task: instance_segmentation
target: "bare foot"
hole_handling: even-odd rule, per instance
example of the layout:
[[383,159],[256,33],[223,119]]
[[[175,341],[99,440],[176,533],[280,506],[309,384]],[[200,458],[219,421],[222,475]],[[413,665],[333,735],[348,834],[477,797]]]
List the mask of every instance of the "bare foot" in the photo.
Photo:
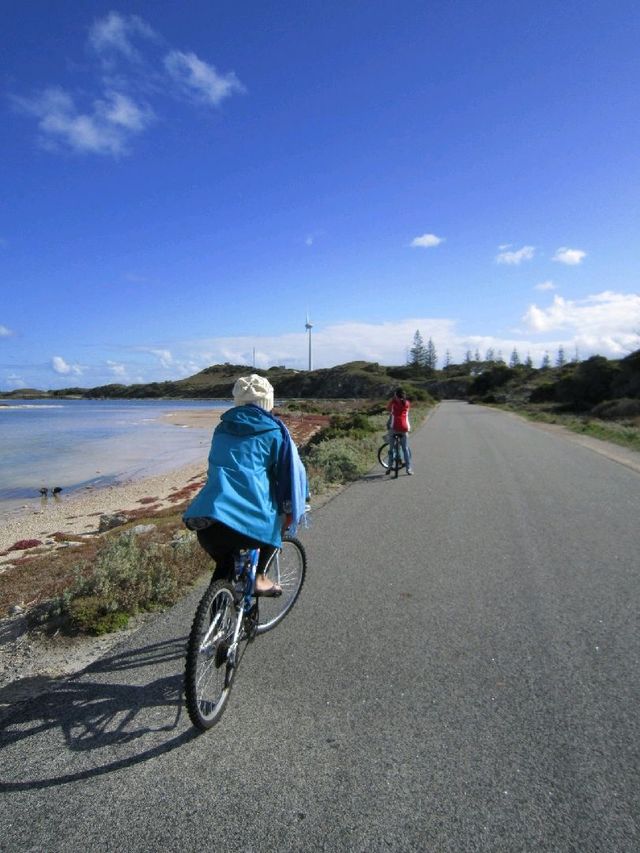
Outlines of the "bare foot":
[[283,592],[280,586],[271,582],[262,574],[256,574],[255,591],[256,595],[271,596],[279,595]]

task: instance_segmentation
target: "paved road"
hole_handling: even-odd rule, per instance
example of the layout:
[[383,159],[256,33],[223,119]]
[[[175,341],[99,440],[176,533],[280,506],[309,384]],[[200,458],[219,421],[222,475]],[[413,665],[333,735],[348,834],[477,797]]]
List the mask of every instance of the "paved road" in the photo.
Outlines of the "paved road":
[[222,723],[205,736],[193,735],[181,703],[184,642],[199,591],[84,673],[41,698],[17,707],[0,738],[0,850],[192,851],[204,849],[219,851],[637,851],[640,847],[640,684],[639,565],[640,474],[570,440],[490,409],[445,402],[413,438],[416,475],[392,481],[376,470],[315,513],[313,527],[304,534],[312,571],[298,606],[280,627],[248,648]]

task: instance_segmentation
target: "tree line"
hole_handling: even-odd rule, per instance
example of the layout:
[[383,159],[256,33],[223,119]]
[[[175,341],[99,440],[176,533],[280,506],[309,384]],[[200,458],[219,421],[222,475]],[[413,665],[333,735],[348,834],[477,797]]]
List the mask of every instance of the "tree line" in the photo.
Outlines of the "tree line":
[[[408,351],[407,364],[415,368],[435,371],[438,366],[438,354],[431,336],[425,344],[421,331],[416,329],[412,345]],[[488,348],[483,358],[477,348],[474,352],[467,350],[464,359],[465,364],[470,365],[474,363],[505,364],[512,368],[522,366],[533,369],[533,362],[528,352],[523,359],[515,346],[507,362],[503,356],[502,351]],[[555,367],[562,367],[570,362],[576,364],[580,361],[577,348],[571,359],[567,357],[564,347],[560,346],[556,354]],[[552,367],[551,355],[546,350],[539,366],[543,369]],[[452,366],[451,352],[447,350],[444,357],[443,366],[444,370]]]

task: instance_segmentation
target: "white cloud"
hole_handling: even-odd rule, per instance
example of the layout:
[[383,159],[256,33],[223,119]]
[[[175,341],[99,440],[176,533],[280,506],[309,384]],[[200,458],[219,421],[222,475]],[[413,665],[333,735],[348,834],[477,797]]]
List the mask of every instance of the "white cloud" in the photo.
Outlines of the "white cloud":
[[611,291],[606,291],[579,300],[567,300],[557,294],[548,308],[541,308],[534,304],[529,307],[523,319],[534,333],[542,334],[564,330],[569,332],[571,342],[578,346],[581,351],[598,352],[615,356],[624,354],[640,346],[640,295],[615,293]]
[[430,233],[426,233],[414,238],[409,246],[413,247],[429,248],[439,246],[445,239]]
[[585,251],[578,249],[573,249],[565,247],[560,247],[556,252],[552,259],[554,261],[573,266],[580,264],[587,254]]
[[526,245],[517,250],[509,250],[509,245],[499,247],[499,253],[496,257],[496,262],[500,264],[513,265],[519,265],[524,261],[530,260],[534,257],[535,247]]
[[127,375],[127,369],[125,364],[112,361],[108,360],[106,363],[110,373],[117,377],[126,379]]
[[0,325],[0,338],[3,337],[8,337],[13,335],[13,333],[10,329],[3,325]]
[[154,117],[152,109],[147,105],[138,105],[128,96],[115,92],[108,92],[106,100],[97,102],[97,110],[108,124],[117,126],[133,132],[139,132],[145,129]]
[[112,11],[105,17],[94,22],[90,29],[89,36],[89,42],[92,48],[104,58],[114,54],[119,54],[130,60],[139,59],[139,54],[132,42],[132,38],[136,36],[153,39],[157,38],[155,33],[141,18],[133,15],[126,17]]
[[132,135],[145,129],[153,119],[153,111],[146,105],[138,105],[128,96],[115,92],[107,92],[104,97],[93,102],[90,112],[83,113],[78,110],[71,95],[61,89],[51,87],[32,99],[20,98],[14,100],[22,109],[37,117],[44,142],[49,145],[61,142],[73,151],[117,155],[126,152],[126,143]]
[[71,374],[76,375],[81,375],[83,372],[83,366],[76,364],[69,364],[60,356],[54,356],[51,361],[51,366],[54,371],[55,372],[62,375],[67,375]]
[[165,349],[149,349],[147,351],[158,359],[158,361],[162,367],[171,367],[173,364],[173,358],[172,354],[169,350]]
[[550,291],[556,289],[556,285],[551,280],[547,280],[535,285],[535,289],[541,291]]
[[230,72],[224,76],[219,74],[213,66],[200,59],[192,52],[186,53],[173,49],[165,58],[164,63],[169,74],[179,86],[183,92],[193,96],[199,100],[217,106],[226,98],[236,93],[242,93],[246,91],[244,87],[237,78],[234,72]]
[[111,12],[90,26],[88,43],[99,63],[93,62],[83,80],[81,88],[73,92],[54,85],[47,87],[30,97],[16,96],[11,100],[21,110],[37,119],[40,133],[39,141],[49,150],[69,149],[76,152],[118,156],[128,153],[130,140],[147,129],[155,121],[156,112],[146,99],[157,101],[177,93],[185,100],[217,105],[231,95],[246,91],[234,73],[222,74],[194,53],[163,49],[164,59],[159,51],[150,49],[163,40],[139,17]]
[[22,377],[14,373],[10,373],[6,378],[5,381],[7,385],[13,388],[26,388],[26,383]]

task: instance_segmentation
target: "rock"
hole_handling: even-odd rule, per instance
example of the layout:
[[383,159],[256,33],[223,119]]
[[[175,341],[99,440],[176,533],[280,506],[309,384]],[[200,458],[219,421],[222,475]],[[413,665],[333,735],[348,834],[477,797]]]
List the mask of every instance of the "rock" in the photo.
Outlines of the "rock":
[[101,533],[123,525],[127,523],[128,519],[126,515],[119,513],[114,514],[104,514],[100,516],[99,525],[99,532]]
[[135,535],[138,535],[155,531],[155,525],[151,524],[144,525],[143,523],[132,528],[131,533]]
[[9,615],[13,616],[22,614],[25,612],[25,608],[20,605],[12,605],[8,610]]

